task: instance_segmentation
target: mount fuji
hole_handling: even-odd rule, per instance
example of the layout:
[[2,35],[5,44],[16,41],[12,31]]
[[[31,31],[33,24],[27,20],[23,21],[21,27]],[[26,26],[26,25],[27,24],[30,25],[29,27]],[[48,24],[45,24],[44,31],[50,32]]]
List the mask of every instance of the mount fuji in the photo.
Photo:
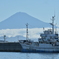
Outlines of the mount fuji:
[[31,16],[26,13],[22,12],[18,12],[8,18],[1,22],[0,23],[0,29],[15,29],[26,28],[25,24],[26,26],[27,22],[29,24],[29,28],[39,28],[46,27],[50,27],[50,24],[42,21],[38,19],[36,19],[36,18]]

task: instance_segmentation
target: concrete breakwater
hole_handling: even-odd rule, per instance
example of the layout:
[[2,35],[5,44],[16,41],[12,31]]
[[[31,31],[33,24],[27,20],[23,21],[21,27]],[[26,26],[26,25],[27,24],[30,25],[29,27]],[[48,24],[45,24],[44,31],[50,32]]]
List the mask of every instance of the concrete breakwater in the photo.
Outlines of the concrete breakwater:
[[2,42],[4,43],[0,43],[0,52],[4,52],[2,51],[7,52],[20,52],[22,48],[19,42]]

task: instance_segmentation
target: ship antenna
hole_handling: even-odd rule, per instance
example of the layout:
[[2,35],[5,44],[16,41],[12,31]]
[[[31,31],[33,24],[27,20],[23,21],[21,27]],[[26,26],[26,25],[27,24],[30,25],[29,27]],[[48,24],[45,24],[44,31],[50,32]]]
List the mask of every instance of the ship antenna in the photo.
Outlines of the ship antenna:
[[54,24],[55,16],[56,15],[52,16],[52,31],[54,35]]
[[57,34],[57,22],[55,25],[55,34]]
[[28,22],[26,25],[26,40],[28,40]]

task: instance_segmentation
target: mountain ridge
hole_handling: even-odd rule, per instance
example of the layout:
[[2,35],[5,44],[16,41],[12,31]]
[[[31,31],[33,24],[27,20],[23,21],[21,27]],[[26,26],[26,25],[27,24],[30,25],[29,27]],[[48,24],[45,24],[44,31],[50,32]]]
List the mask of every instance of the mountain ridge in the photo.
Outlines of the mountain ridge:
[[[50,27],[50,24],[47,23],[35,18],[31,16],[26,13],[22,12],[18,12],[8,18],[1,22],[0,23],[0,29],[15,29],[26,28],[25,24],[28,23],[29,24],[29,28],[39,28],[46,27]],[[2,26],[2,27],[1,28],[1,26]]]

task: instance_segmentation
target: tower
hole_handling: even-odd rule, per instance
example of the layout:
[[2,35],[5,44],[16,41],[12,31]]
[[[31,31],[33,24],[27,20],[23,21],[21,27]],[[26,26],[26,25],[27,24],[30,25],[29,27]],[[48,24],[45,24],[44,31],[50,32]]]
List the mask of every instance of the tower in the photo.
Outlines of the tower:
[[26,40],[28,40],[28,22],[26,25]]

